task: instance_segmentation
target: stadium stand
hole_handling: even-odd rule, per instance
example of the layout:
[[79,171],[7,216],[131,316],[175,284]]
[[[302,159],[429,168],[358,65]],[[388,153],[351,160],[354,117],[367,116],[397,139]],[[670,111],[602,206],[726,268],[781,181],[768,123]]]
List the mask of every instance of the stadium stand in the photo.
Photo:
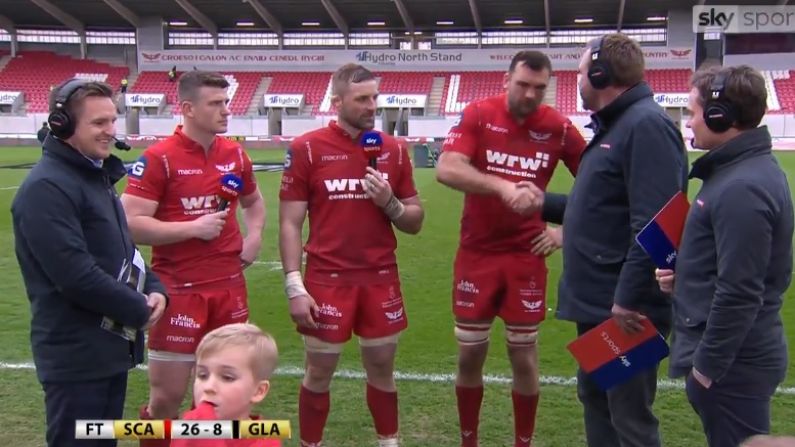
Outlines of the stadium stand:
[[[177,103],[177,83],[169,81],[165,72],[156,72],[146,71],[140,73],[137,79],[130,89],[130,93],[160,93],[165,94],[167,103],[172,105]],[[178,71],[177,76],[182,75]]]
[[572,115],[583,112],[577,112],[577,98],[579,94],[577,84],[577,72],[573,71],[560,71],[555,74],[557,82],[556,92],[557,96],[557,107],[563,114]]
[[[647,81],[655,92],[660,93],[685,93],[689,92],[689,80],[692,74],[692,70],[682,69],[657,69],[653,70],[647,70],[645,75]],[[586,113],[577,109],[577,99],[578,95],[577,76],[577,71],[557,71],[555,75],[557,79],[557,106],[562,113],[570,115]]]
[[780,106],[780,111],[783,113],[795,113],[795,70],[790,71],[783,70],[772,72],[773,82]]
[[503,91],[503,82],[504,72],[464,72],[460,73],[450,74],[450,80],[448,90],[443,97],[442,109],[447,113],[460,113],[467,104],[476,99],[498,94]]
[[231,99],[230,104],[230,112],[234,115],[241,115],[245,113],[254,98],[254,94],[263,76],[263,73],[251,72],[237,72],[224,75],[230,83],[229,95]]
[[768,108],[768,113],[780,113],[780,103],[778,99],[778,94],[775,87],[774,80],[774,72],[767,70],[762,70],[761,72],[763,75],[765,80],[765,84],[768,94],[767,102]]
[[690,92],[689,83],[693,71],[685,69],[656,69],[645,71],[645,78],[655,93],[686,93]]
[[116,66],[88,59],[75,59],[71,57],[44,51],[22,51],[16,57],[12,58],[0,73],[0,84],[3,90],[20,91],[24,93],[26,104],[26,111],[30,113],[42,113],[48,110],[48,97],[51,85],[56,85],[67,79],[78,76],[83,78],[104,80],[115,88],[123,77],[128,75],[129,71],[127,67]]
[[[44,51],[24,51],[10,60],[0,72],[0,86],[5,90],[24,92],[29,113],[46,113],[50,85],[56,85],[71,76],[104,81],[115,87],[123,77],[129,75],[129,69],[88,59],[78,59]],[[434,78],[442,76],[446,80],[441,100],[442,114],[458,114],[472,100],[503,92],[503,72],[488,72],[378,72],[380,92],[394,94],[430,94]],[[326,110],[320,104],[329,100],[330,72],[230,72],[223,75],[230,81],[231,112],[235,115],[245,115],[260,99],[257,90],[263,78],[271,78],[266,94],[304,94],[306,105],[302,113],[312,115],[333,114],[334,110],[330,107]],[[771,113],[793,113],[795,109],[795,77],[792,70],[764,71],[769,93],[769,108]],[[687,93],[692,71],[687,69],[654,69],[646,71],[646,79],[654,91],[660,93]],[[176,83],[169,81],[165,72],[144,71],[140,73],[130,89],[130,93],[164,93],[168,104],[174,106],[177,102]],[[577,109],[577,73],[573,71],[555,71],[557,108],[562,112],[570,115],[586,113]],[[0,57],[8,56],[8,52],[0,49]],[[178,115],[179,109],[172,107],[171,112]],[[41,65],[47,66],[48,70],[40,70]]]
[[[262,72],[234,72],[222,74],[231,83],[228,91],[230,98],[230,110],[233,115],[240,115],[245,114],[252,100],[259,83],[263,76]],[[166,72],[148,72],[141,72],[130,92],[134,93],[162,93],[166,95],[166,102],[173,106],[177,104],[177,83],[169,81]],[[172,111],[175,115],[180,113],[178,108],[172,106]],[[177,76],[183,74],[178,71]]]
[[446,73],[423,72],[381,72],[374,74],[380,79],[379,90],[382,94],[388,93],[411,94],[430,94],[434,76],[446,76]]
[[272,78],[270,85],[267,91],[268,94],[304,94],[306,106],[302,113],[318,114],[319,107],[325,96],[330,79],[331,73],[327,72],[307,72],[303,73],[287,72],[275,72],[265,74]]

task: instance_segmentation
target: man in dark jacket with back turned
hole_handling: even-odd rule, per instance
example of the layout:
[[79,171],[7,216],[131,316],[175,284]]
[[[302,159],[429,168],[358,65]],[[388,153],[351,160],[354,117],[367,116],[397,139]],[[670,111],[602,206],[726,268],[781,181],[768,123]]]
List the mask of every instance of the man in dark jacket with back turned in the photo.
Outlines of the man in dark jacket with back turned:
[[43,144],[45,139],[48,134],[50,129],[49,128],[48,124],[46,121],[42,123],[42,127],[38,130],[37,134],[37,138],[40,143]]
[[672,271],[657,271],[662,290],[670,291],[673,285],[674,319],[670,372],[673,377],[687,376],[686,391],[691,404],[700,417],[710,447],[736,446],[749,436],[768,433],[770,428],[770,400],[777,386],[784,378],[789,360],[780,311],[784,294],[791,282],[792,268],[793,206],[787,179],[771,152],[771,138],[766,126],[758,127],[766,111],[767,95],[763,76],[751,67],[740,66],[699,71],[694,75],[689,105],[693,118],[687,123],[694,133],[694,146],[710,151],[694,163],[690,175],[704,182],[688,214],[677,260],[675,286]]
[[[143,359],[143,329],[158,319],[166,306],[165,289],[145,265],[128,232],[125,216],[113,185],[125,175],[124,164],[109,152],[115,130],[116,111],[110,87],[103,83],[70,79],[51,93],[49,122],[52,131],[45,140],[43,157],[25,179],[12,204],[16,253],[31,305],[31,344],[38,377],[44,388],[48,446],[82,446],[75,439],[75,419],[121,419],[129,369]],[[114,439],[91,443],[97,446],[116,446]]]
[[[543,218],[551,222],[563,220],[563,271],[559,288],[557,318],[576,322],[578,336],[612,317],[628,333],[639,331],[642,318],[649,318],[664,336],[670,330],[671,304],[655,282],[654,267],[650,259],[634,241],[635,236],[675,193],[685,188],[687,172],[686,152],[680,132],[662,108],[653,101],[651,88],[643,81],[644,67],[643,55],[638,43],[621,34],[610,34],[591,43],[580,63],[579,84],[584,107],[595,112],[592,116],[593,139],[583,153],[575,182],[569,196],[547,194],[543,202]],[[583,371],[578,371],[578,396],[583,405],[587,443],[589,447],[655,447],[661,445],[657,420],[652,411],[656,390],[657,368],[652,368],[637,375],[627,382],[604,392]]]

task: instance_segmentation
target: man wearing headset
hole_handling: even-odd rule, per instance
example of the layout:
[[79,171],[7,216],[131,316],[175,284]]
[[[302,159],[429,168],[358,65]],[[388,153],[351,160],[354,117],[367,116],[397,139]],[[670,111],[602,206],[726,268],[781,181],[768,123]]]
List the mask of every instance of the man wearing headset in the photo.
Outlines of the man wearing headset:
[[[643,81],[644,65],[643,53],[637,42],[622,34],[609,34],[592,42],[580,60],[578,82],[584,108],[593,111],[591,127],[595,134],[581,157],[576,179],[568,196],[537,191],[544,220],[563,223],[563,266],[556,315],[560,319],[576,322],[579,336],[612,317],[625,332],[632,333],[642,330],[641,320],[648,317],[662,335],[669,333],[671,322],[671,303],[655,282],[654,267],[650,259],[634,241],[635,235],[644,227],[675,193],[686,188],[687,160],[682,137],[676,125],[653,99],[651,88]],[[660,447],[659,424],[652,410],[656,392],[657,368],[652,368],[605,392],[582,371],[578,371],[578,396],[583,405],[587,446]]]
[[[51,92],[49,124],[51,131],[44,141],[43,155],[18,190],[12,205],[16,253],[31,305],[31,343],[37,375],[45,394],[47,432],[46,437],[48,446],[86,445],[84,441],[75,441],[75,419],[109,420],[122,418],[128,370],[143,360],[143,330],[159,319],[167,304],[165,289],[144,263],[130,236],[123,210],[113,185],[126,174],[123,162],[109,152],[115,133],[116,109],[112,99],[113,91],[107,84],[72,79]],[[91,442],[94,446],[116,446],[114,439]]]
[[777,385],[784,379],[788,363],[787,349],[780,312],[784,293],[790,284],[792,268],[793,206],[787,179],[771,151],[771,137],[766,126],[759,126],[768,105],[764,76],[749,66],[716,67],[696,73],[692,79],[689,106],[691,117],[686,126],[694,131],[693,146],[709,152],[694,162],[690,176],[704,181],[688,216],[677,259],[676,282],[670,269],[656,272],[662,290],[673,294],[675,314],[670,365],[671,376],[687,376],[686,390],[689,401],[701,419],[709,446],[735,446],[750,436],[768,433],[770,428],[770,402]]

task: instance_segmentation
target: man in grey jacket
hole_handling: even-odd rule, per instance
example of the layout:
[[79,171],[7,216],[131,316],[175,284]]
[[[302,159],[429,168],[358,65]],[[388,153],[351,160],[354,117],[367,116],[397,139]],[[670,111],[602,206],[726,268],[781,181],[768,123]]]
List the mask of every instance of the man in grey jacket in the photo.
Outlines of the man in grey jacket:
[[687,376],[686,391],[691,404],[700,417],[710,447],[735,446],[749,436],[768,433],[770,426],[770,400],[777,386],[785,376],[787,365],[787,349],[780,312],[784,293],[790,284],[792,268],[793,208],[787,178],[771,152],[771,138],[766,126],[758,127],[766,111],[767,98],[764,77],[748,65],[724,68],[717,67],[696,73],[693,77],[689,105],[692,116],[687,125],[694,133],[694,146],[710,151],[693,164],[690,176],[701,179],[703,184],[690,209],[687,219],[676,265],[676,283],[672,270],[659,270],[657,275],[662,290],[673,293],[675,315],[670,366],[671,376]]
[[[628,333],[640,331],[642,319],[648,318],[664,336],[670,330],[671,304],[655,282],[654,267],[650,259],[634,241],[635,236],[677,191],[685,190],[687,171],[686,151],[678,128],[653,98],[651,88],[643,81],[644,59],[638,43],[621,34],[610,34],[591,43],[580,63],[579,84],[584,107],[595,112],[592,116],[593,139],[583,153],[574,185],[568,197],[549,193],[543,199],[543,220],[555,222],[563,220],[563,271],[558,292],[557,318],[577,323],[577,334],[581,335],[611,317]],[[587,445],[591,447],[656,447],[661,445],[658,421],[652,410],[656,392],[657,368],[652,368],[605,392],[582,371],[578,371],[578,396],[583,405]]]

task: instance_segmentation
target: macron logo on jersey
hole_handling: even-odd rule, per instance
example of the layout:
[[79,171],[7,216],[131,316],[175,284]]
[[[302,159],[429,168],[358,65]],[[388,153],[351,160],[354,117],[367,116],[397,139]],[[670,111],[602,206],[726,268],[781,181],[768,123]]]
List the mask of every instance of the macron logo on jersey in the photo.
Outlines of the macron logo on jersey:
[[536,178],[535,172],[529,172],[548,168],[549,164],[549,154],[541,152],[537,152],[534,158],[518,156],[491,150],[487,150],[487,161],[489,165],[486,170],[512,175],[530,178]]

